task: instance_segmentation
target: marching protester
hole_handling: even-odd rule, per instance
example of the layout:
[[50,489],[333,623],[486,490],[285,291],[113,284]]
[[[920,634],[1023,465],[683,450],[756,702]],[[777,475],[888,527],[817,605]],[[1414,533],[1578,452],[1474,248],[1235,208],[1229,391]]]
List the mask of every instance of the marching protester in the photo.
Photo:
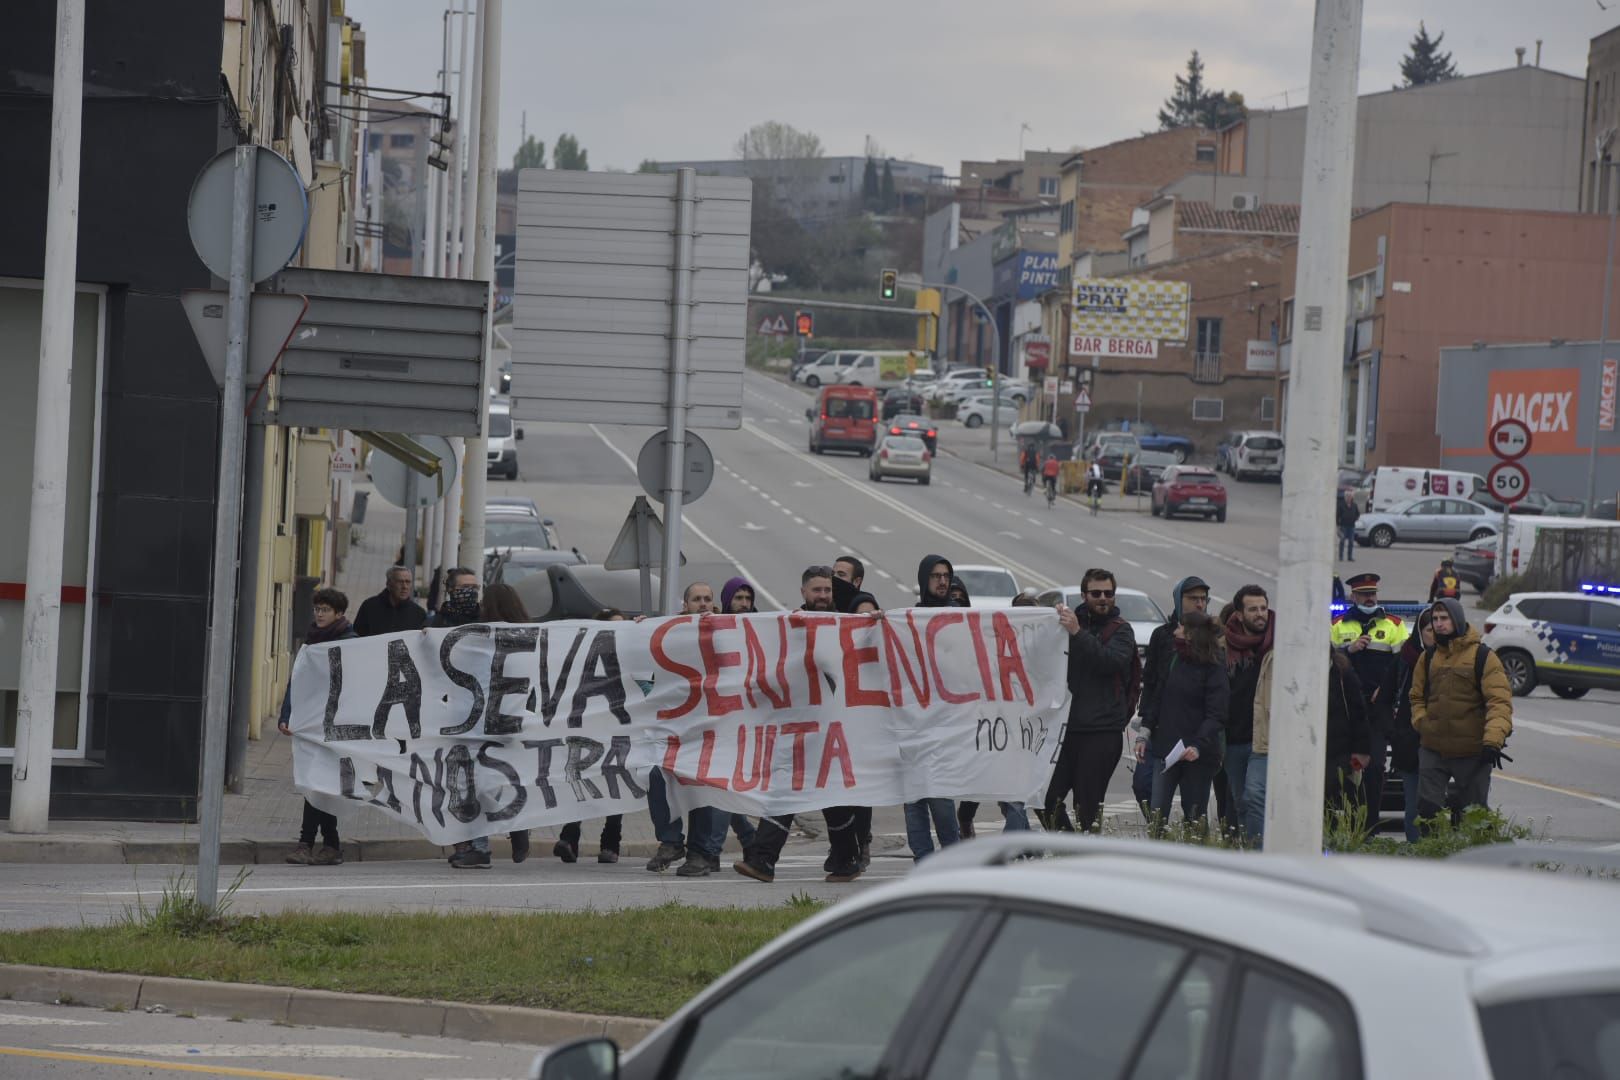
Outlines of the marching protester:
[[[826,807],[823,812],[827,825],[830,850],[826,865],[828,882],[841,883],[854,881],[863,871],[861,848],[861,825],[857,807]],[[752,843],[745,846],[742,859],[733,864],[733,869],[739,874],[767,884],[774,881],[775,867],[785,846],[794,818],[792,814],[760,818]],[[813,564],[801,574],[801,610],[812,612],[835,612],[835,581],[849,588],[848,582],[835,577],[833,568]]]
[[[315,807],[306,797],[298,845],[284,860],[289,864],[324,866],[341,865],[343,860],[336,816]],[[335,588],[323,588],[315,591],[312,598],[312,623],[305,633],[304,642],[306,646],[358,637],[345,615],[349,602],[345,594]],[[292,683],[290,676],[278,718],[278,729],[282,735],[291,735]],[[313,848],[318,832],[322,843],[320,850]]]
[[1204,826],[1212,781],[1218,767],[1219,740],[1227,717],[1229,689],[1220,640],[1220,629],[1215,620],[1201,611],[1184,612],[1170,639],[1169,653],[1156,694],[1143,700],[1143,722],[1150,734],[1150,750],[1156,761],[1151,802],[1154,832],[1161,832],[1168,822],[1174,798],[1179,791],[1184,817],[1189,825]]
[[1244,802],[1247,785],[1247,770],[1252,751],[1254,703],[1262,662],[1274,649],[1275,621],[1266,591],[1256,583],[1239,588],[1232,601],[1233,611],[1224,619],[1227,670],[1230,683],[1230,703],[1226,729],[1225,778],[1230,790],[1231,820],[1240,828],[1246,817]]
[[[1030,829],[1027,809],[1024,803],[1000,801],[997,806],[1003,815],[1004,831],[1026,831]],[[962,800],[957,803],[958,832],[961,839],[972,839],[976,834],[974,823],[979,805],[977,802]],[[1041,607],[1035,593],[1025,589],[1012,599],[1012,607]]]
[[1367,572],[1347,578],[1352,605],[1334,619],[1330,634],[1333,646],[1346,654],[1356,674],[1361,692],[1368,705],[1368,718],[1372,728],[1371,758],[1363,776],[1363,793],[1370,811],[1368,817],[1369,830],[1376,827],[1381,799],[1387,747],[1393,723],[1393,702],[1381,690],[1397,663],[1397,654],[1411,630],[1399,617],[1389,614],[1378,601],[1379,574]]
[[745,577],[737,576],[728,580],[722,587],[720,603],[720,611],[730,614],[740,614],[753,613],[757,611],[753,586]]
[[[939,847],[945,847],[957,843],[961,837],[953,800],[946,798],[930,798],[904,804],[904,810],[908,843],[915,859],[921,859],[934,850],[934,833],[938,836]],[[919,607],[967,607],[968,601],[966,588],[955,575],[953,565],[942,556],[931,554],[922,559],[918,567]]]
[[427,623],[427,612],[413,600],[414,581],[413,572],[409,567],[395,565],[386,572],[384,590],[361,603],[353,623],[354,633],[359,637],[367,637],[383,634],[421,629]]
[[1245,844],[1257,848],[1263,846],[1268,776],[1271,705],[1273,691],[1274,651],[1268,651],[1259,665],[1252,707],[1251,751],[1245,774],[1245,787],[1242,809],[1241,829]]
[[[446,575],[447,588],[445,597],[436,610],[429,624],[436,628],[461,626],[479,622],[483,617],[480,601],[479,575],[467,567],[454,567]],[[456,869],[487,869],[491,866],[488,836],[455,843],[448,859],[449,866]],[[528,854],[528,838],[526,832],[520,840],[514,840],[513,853],[514,861],[522,861]]]
[[1414,843],[1421,837],[1417,823],[1419,803],[1419,737],[1412,725],[1410,690],[1414,670],[1421,658],[1435,646],[1432,607],[1422,610],[1416,620],[1417,632],[1402,643],[1398,665],[1393,665],[1379,696],[1385,696],[1385,691],[1393,695],[1394,713],[1390,742],[1391,765],[1402,781],[1404,834],[1407,840]]
[[[614,864],[618,862],[622,840],[623,816],[618,814],[606,815],[600,834],[597,860],[599,864]],[[553,855],[565,863],[574,863],[578,859],[582,822],[574,821],[564,826],[553,848]],[[596,613],[594,619],[598,621],[625,621],[625,616],[618,609],[604,608]]]
[[1085,605],[1080,612],[1061,604],[1057,609],[1061,626],[1069,633],[1068,676],[1071,704],[1057,766],[1047,792],[1044,814],[1051,827],[1062,829],[1069,824],[1062,800],[1072,790],[1075,804],[1075,820],[1081,833],[1097,830],[1109,782],[1122,757],[1124,731],[1133,713],[1141,686],[1141,664],[1131,624],[1123,619],[1115,602],[1117,584],[1111,570],[1088,569],[1080,582]]
[[1457,785],[1457,801],[1453,809],[1454,822],[1466,806],[1486,806],[1492,770],[1511,760],[1503,751],[1512,731],[1512,691],[1499,657],[1480,641],[1479,632],[1469,624],[1460,601],[1445,597],[1431,607],[1434,647],[1418,660],[1413,670],[1409,693],[1412,725],[1419,735],[1419,821],[1431,818],[1446,805],[1448,783]]
[[[1188,576],[1173,587],[1171,613],[1166,623],[1156,628],[1151,635],[1143,657],[1140,709],[1144,724],[1150,701],[1156,698],[1170,669],[1176,632],[1187,614],[1203,614],[1207,612],[1210,591],[1207,583],[1197,576]],[[1153,744],[1144,727],[1138,726],[1141,732],[1134,741],[1134,754],[1137,764],[1133,777],[1133,793],[1145,817],[1151,821],[1151,807],[1153,779],[1158,770]]]
[[971,598],[965,583],[960,577],[953,574],[950,583],[948,593],[949,606],[958,607],[971,607]]
[[950,600],[951,583],[954,577],[954,568],[948,560],[941,556],[930,554],[923,558],[918,568],[919,607],[942,607],[953,606]]

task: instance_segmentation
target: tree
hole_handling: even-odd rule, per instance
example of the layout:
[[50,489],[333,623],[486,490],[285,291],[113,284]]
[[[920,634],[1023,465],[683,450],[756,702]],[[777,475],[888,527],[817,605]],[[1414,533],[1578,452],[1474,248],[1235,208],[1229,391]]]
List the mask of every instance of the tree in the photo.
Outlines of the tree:
[[1242,94],[1235,92],[1226,92],[1209,88],[1204,82],[1204,64],[1197,50],[1193,50],[1187,63],[1186,76],[1176,75],[1174,90],[1157,115],[1162,131],[1195,126],[1217,131],[1247,114]]
[[513,169],[534,168],[546,168],[546,151],[544,142],[530,135],[518,149],[514,156],[513,163]]
[[821,142],[817,136],[808,132],[802,132],[790,125],[776,121],[768,121],[751,127],[734,145],[734,152],[738,158],[745,160],[779,160],[822,157],[823,152]]
[[880,183],[880,198],[881,206],[884,212],[891,212],[897,207],[897,197],[894,177],[890,160],[885,160]]
[[1434,83],[1457,77],[1461,74],[1453,62],[1451,53],[1439,51],[1444,38],[1444,32],[1431,39],[1428,35],[1424,24],[1421,20],[1419,32],[1411,41],[1408,55],[1403,58],[1400,65],[1404,83],[1396,89]]
[[643,159],[636,171],[638,173],[655,173],[659,172],[658,163],[652,159]]
[[553,163],[555,168],[561,170],[588,171],[588,152],[578,144],[576,137],[571,134],[565,133],[558,136],[553,153]]
[[874,210],[879,209],[881,197],[881,189],[878,169],[873,158],[867,156],[864,167],[862,185],[862,198],[867,209]]

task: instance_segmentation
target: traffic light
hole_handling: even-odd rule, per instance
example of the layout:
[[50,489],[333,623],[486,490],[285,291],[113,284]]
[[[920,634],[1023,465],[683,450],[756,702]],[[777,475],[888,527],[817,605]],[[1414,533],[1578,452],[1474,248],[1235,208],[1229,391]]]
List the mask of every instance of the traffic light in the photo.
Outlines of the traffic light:
[[797,311],[795,315],[795,329],[798,336],[808,338],[813,337],[814,327],[814,316],[812,312],[804,311]]
[[880,277],[880,299],[884,301],[894,301],[897,297],[897,271],[893,269],[882,269]]

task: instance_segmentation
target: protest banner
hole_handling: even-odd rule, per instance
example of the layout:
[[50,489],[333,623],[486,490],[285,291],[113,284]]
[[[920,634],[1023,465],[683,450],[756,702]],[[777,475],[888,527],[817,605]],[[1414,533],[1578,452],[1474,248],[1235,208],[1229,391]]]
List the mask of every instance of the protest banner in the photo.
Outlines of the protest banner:
[[473,624],[307,646],[294,663],[291,717],[295,784],[334,813],[361,804],[416,827],[436,843],[641,810],[651,769],[666,770],[668,799],[677,813],[701,805],[772,816],[834,805],[892,805],[925,797],[1031,798],[1044,786],[1067,705],[1067,636],[1051,610],[903,609],[876,616],[805,612],[670,617],[640,623],[564,621],[539,625]]

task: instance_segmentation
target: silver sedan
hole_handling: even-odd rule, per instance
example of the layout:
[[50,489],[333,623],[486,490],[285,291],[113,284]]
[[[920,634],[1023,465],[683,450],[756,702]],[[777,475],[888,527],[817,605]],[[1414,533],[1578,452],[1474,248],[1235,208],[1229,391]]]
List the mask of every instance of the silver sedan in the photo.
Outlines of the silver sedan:
[[1440,497],[1430,497],[1406,501],[1381,512],[1361,514],[1354,527],[1358,545],[1386,548],[1397,542],[1434,542],[1454,544],[1496,535],[1499,529],[1496,520],[1488,509],[1469,500]]
[[876,452],[870,457],[869,478],[874,481],[880,481],[887,477],[903,477],[915,479],[920,486],[930,484],[932,455],[922,438],[906,435],[887,435],[879,442]]

